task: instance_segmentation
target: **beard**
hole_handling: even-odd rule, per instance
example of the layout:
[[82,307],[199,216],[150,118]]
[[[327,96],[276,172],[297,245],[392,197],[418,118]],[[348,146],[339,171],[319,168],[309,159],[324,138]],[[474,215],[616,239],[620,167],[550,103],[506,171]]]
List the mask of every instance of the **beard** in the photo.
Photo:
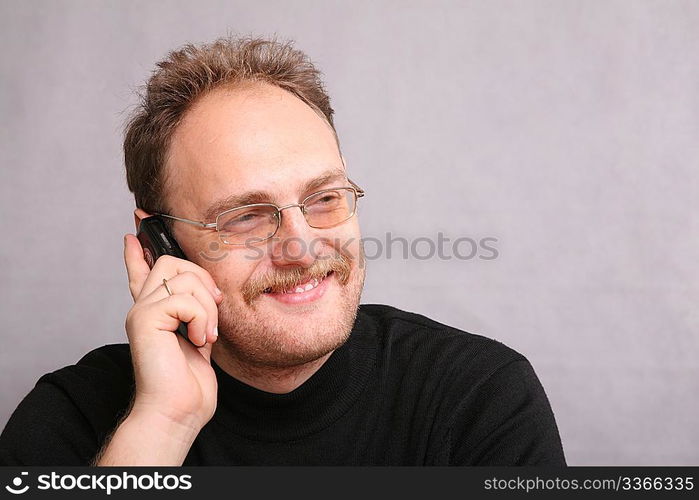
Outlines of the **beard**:
[[[343,345],[349,337],[355,322],[365,279],[365,256],[361,246],[354,266],[349,258],[339,255],[331,259],[318,260],[308,269],[277,270],[262,277],[253,279],[242,288],[243,302],[230,302],[225,298],[219,306],[219,338],[217,343],[238,361],[252,367],[290,368],[306,364],[319,359]],[[292,312],[281,312],[270,303],[276,299],[262,297],[266,291],[287,289],[294,283],[304,282],[309,278],[326,276],[330,272],[325,279],[330,281],[324,295],[314,303],[295,306]]]

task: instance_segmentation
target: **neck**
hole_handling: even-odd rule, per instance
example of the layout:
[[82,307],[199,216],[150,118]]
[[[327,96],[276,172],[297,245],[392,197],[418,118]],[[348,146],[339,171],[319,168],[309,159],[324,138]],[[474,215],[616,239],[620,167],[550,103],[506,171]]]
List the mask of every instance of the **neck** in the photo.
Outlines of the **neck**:
[[281,394],[293,391],[305,382],[325,363],[332,353],[332,351],[322,357],[304,364],[290,367],[275,367],[248,363],[242,360],[220,339],[213,345],[211,357],[221,369],[234,378],[254,388],[267,392]]

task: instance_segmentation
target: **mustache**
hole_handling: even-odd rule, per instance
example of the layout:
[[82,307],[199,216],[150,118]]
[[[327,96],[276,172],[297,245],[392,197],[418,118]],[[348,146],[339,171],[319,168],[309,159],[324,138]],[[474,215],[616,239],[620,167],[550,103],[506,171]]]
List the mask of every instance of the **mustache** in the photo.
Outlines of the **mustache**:
[[243,299],[248,305],[266,290],[279,293],[315,278],[319,280],[329,273],[334,272],[340,283],[345,286],[349,280],[351,269],[351,264],[349,258],[340,254],[333,256],[324,256],[319,258],[308,268],[297,267],[289,270],[275,269],[269,271],[263,275],[250,279],[242,288]]

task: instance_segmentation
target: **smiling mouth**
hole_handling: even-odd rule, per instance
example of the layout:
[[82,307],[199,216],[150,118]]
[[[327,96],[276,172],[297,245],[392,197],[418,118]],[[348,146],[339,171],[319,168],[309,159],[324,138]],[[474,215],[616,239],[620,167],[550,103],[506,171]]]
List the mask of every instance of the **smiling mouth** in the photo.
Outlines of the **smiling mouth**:
[[291,294],[304,293],[313,289],[320,285],[324,279],[333,274],[334,271],[329,271],[328,273],[320,278],[313,278],[307,281],[296,284],[289,288],[285,290],[277,290],[272,287],[267,288],[262,292],[265,294],[275,293],[284,294]]

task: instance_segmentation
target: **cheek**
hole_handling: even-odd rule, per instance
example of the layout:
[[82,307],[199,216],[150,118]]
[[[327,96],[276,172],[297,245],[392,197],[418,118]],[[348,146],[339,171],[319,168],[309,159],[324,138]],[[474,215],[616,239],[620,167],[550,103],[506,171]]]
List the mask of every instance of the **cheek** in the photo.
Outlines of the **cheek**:
[[357,223],[353,220],[353,224],[348,225],[344,231],[337,235],[335,244],[334,245],[337,251],[346,256],[355,259],[360,255],[362,243],[361,240],[361,234]]
[[215,274],[213,279],[220,279],[225,285],[229,292],[234,292],[240,289],[245,282],[247,282],[254,273],[255,269],[259,263],[261,259],[253,259],[246,257],[246,253],[231,251],[226,258],[217,264],[213,271]]
[[230,258],[231,252],[227,245],[220,242],[218,238],[209,238],[201,241],[197,248],[195,257],[198,260],[194,261],[201,266],[207,268],[216,266]]
[[259,255],[244,248],[234,248],[214,240],[203,245],[196,255],[196,260],[192,260],[209,272],[217,286],[227,294],[234,294],[249,279],[260,260]]
[[342,240],[340,245],[337,249],[340,253],[346,257],[350,258],[352,261],[356,261],[358,259],[361,252],[361,240],[357,237],[352,237]]

